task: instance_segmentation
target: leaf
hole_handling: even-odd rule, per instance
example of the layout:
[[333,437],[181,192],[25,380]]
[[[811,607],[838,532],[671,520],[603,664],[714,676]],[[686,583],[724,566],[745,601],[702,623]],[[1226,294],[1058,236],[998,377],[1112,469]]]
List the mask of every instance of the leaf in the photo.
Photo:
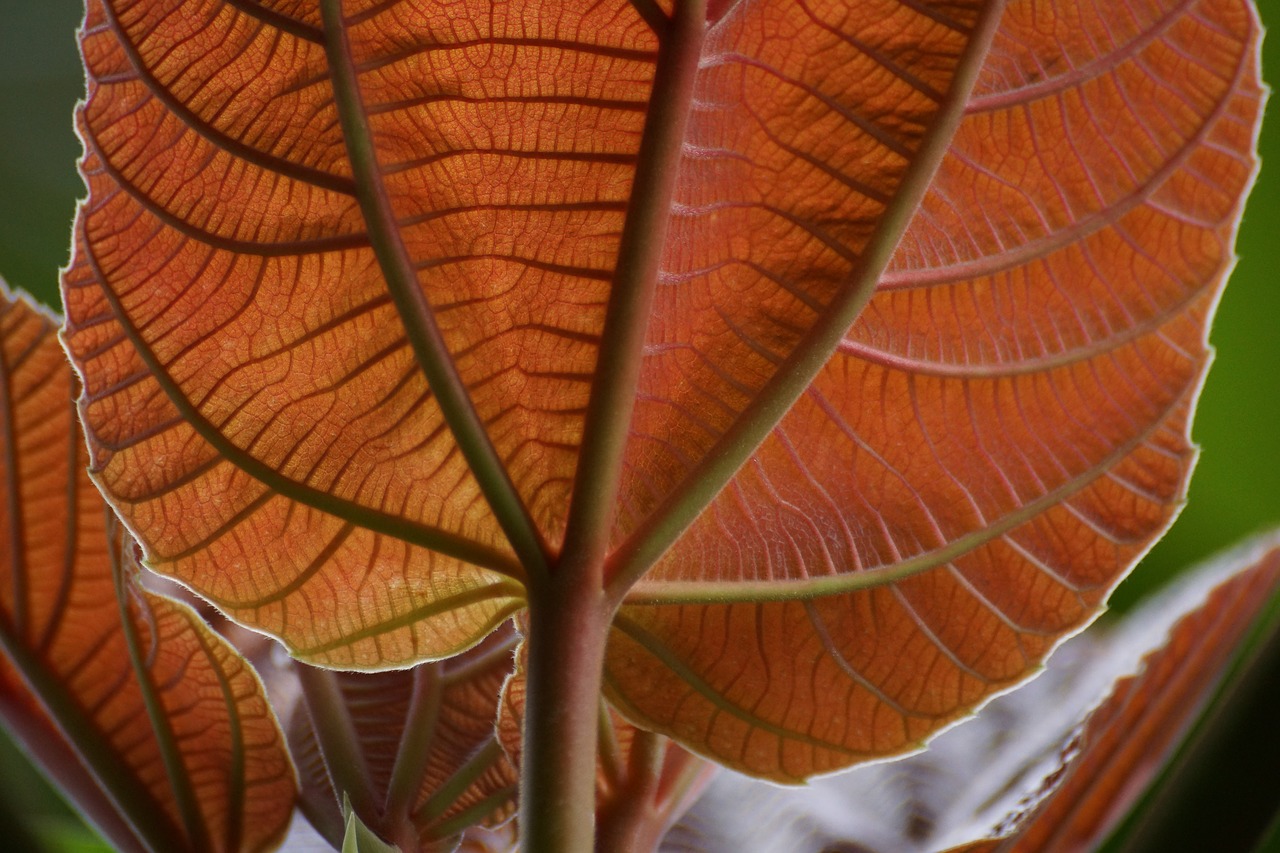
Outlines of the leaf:
[[[302,782],[300,807],[317,829],[336,843],[350,827],[347,817],[338,810],[337,787],[351,803],[366,830],[410,849],[453,850],[464,830],[472,826],[494,826],[507,820],[514,810],[516,775],[496,741],[494,727],[501,687],[511,668],[512,631],[503,628],[478,647],[447,661],[420,665],[414,669],[376,673],[325,673],[298,664],[306,704],[295,711],[289,731],[290,750],[299,763]],[[336,726],[354,740],[350,754],[341,753],[325,726],[335,726],[334,721],[313,722],[327,714],[341,717]]]
[[1258,119],[1257,25],[1247,0],[1206,0],[1113,13],[1069,2],[622,2],[431,7],[324,0],[318,10],[237,1],[107,0],[91,3],[82,40],[90,89],[80,116],[89,196],[79,213],[74,263],[64,278],[68,347],[84,378],[83,409],[96,477],[143,541],[149,563],[316,664],[377,669],[455,654],[570,576],[615,604],[636,584],[611,638],[606,694],[628,719],[725,764],[785,782],[906,750],[1032,672],[1061,637],[1080,629],[1180,505],[1192,456],[1186,428],[1206,360],[1204,329],[1228,265]]
[[[503,492],[517,484],[539,519],[559,513],[569,482],[605,286],[593,264],[607,265],[616,244],[644,102],[619,103],[653,71],[652,40],[640,20],[619,24],[614,4],[570,3],[542,38],[519,44],[520,20],[495,19],[493,40],[427,17],[411,25],[407,3],[331,26],[333,49],[366,72],[360,97],[379,147],[376,185],[355,174],[374,169],[366,153],[347,156],[317,13],[300,20],[256,4],[207,2],[198,13],[187,3],[90,3],[83,41],[91,91],[81,118],[91,199],[80,216],[75,265],[65,279],[69,341],[87,380],[84,408],[100,481],[141,533],[153,566],[190,584],[233,616],[283,637],[296,656],[313,661],[371,668],[454,653],[474,643],[518,606],[520,568],[445,422],[459,408],[469,413],[470,433]],[[485,94],[490,68],[514,59],[544,79],[560,71],[566,86],[540,103],[527,92]],[[370,243],[391,240],[403,254],[383,273]],[[459,365],[416,354],[443,334]],[[440,403],[441,394],[465,381],[476,401]],[[531,123],[515,133],[483,131],[523,112]],[[406,286],[435,305],[396,307]],[[475,60],[471,80],[448,81],[450,62],[464,70]],[[357,190],[387,207],[363,216]],[[197,201],[196,188],[212,181],[222,189]],[[400,279],[419,275],[424,292]],[[545,133],[546,156],[533,147]]]
[[744,772],[792,782],[869,758],[916,750],[930,734],[1031,673],[1057,642],[1090,622],[1116,582],[1165,528],[1182,501],[1192,455],[1187,424],[1205,364],[1205,325],[1230,263],[1241,194],[1251,181],[1259,102],[1256,22],[1247,3],[1207,2],[1127,11],[1122,26],[1107,12],[1066,4],[1013,4],[1006,12],[950,148],[873,299],[810,388],[732,482],[642,583],[617,621],[606,676],[609,697],[635,722]]
[[805,853],[846,848],[885,853],[935,853],[947,843],[986,835],[997,823],[1026,809],[1026,798],[1042,796],[1040,784],[1060,763],[1063,749],[1082,720],[1099,701],[1117,675],[1132,672],[1137,660],[1126,652],[1127,641],[1094,629],[1070,639],[1050,656],[1044,672],[1019,689],[995,698],[973,717],[942,733],[922,752],[889,762],[869,764],[815,779],[800,787],[782,787],[727,771],[720,774],[699,801],[664,839],[663,850],[717,853],[752,846]]
[[[604,317],[633,180],[658,47],[649,3],[569,3],[519,16],[413,19],[409,3],[302,18],[255,4],[209,2],[178,16],[171,1],[91,3],[82,39],[91,90],[81,116],[90,199],[80,213],[74,264],[64,279],[69,344],[86,381],[84,409],[98,479],[141,536],[152,566],[191,585],[234,617],[281,636],[304,660],[365,667],[443,656],[474,642],[520,603],[518,583],[562,537]],[[903,9],[894,44],[936,40],[915,70],[890,88],[906,101],[883,129],[854,116],[840,160],[877,160],[867,193],[847,196],[851,246],[824,250],[789,222],[785,206],[813,190],[804,186],[750,214],[787,238],[751,266],[799,263],[792,250],[810,243],[805,261],[845,270],[904,172],[905,156],[938,106],[925,92],[946,87],[964,38]],[[762,95],[710,121],[687,163],[722,162],[706,179],[740,195],[793,157],[758,123],[743,144],[769,150],[769,160],[745,173],[715,148],[754,109],[796,125],[793,108]],[[822,68],[805,69],[806,52],[785,44],[764,78],[842,68],[827,91],[805,96],[803,80],[787,83],[787,97],[840,122],[828,101],[849,93],[875,61],[796,7],[797,24],[833,47]],[[749,277],[793,311],[814,314],[760,270]],[[655,470],[629,474],[624,507],[649,493]],[[684,454],[646,452],[665,470],[685,470]],[[828,165],[814,163],[806,181],[830,181]],[[332,611],[334,598],[348,602],[332,620],[311,617]],[[747,342],[736,341],[729,360],[751,352]],[[734,214],[712,230],[738,230]],[[260,555],[248,542],[278,543]],[[682,199],[672,228],[687,219]]]
[[364,824],[351,806],[349,800],[344,797],[342,809],[345,819],[345,831],[341,847],[341,853],[395,853],[396,848],[383,842]]
[[117,846],[131,850],[260,850],[281,840],[293,808],[294,776],[281,733],[255,674],[245,661],[186,606],[145,589],[133,560],[133,546],[84,474],[84,451],[73,406],[73,379],[54,334],[54,321],[5,289],[0,314],[0,420],[3,424],[3,560],[0,570],[0,715],[33,754]]
[[1164,646],[1147,657],[1139,675],[1118,682],[1106,702],[1091,714],[1076,746],[1077,752],[1060,772],[1062,780],[1053,793],[992,849],[1004,851],[1061,851],[1097,848],[1135,805],[1182,742],[1216,691],[1221,689],[1232,660],[1258,625],[1259,617],[1270,609],[1269,627],[1274,631],[1276,606],[1280,599],[1280,549],[1273,541],[1264,549],[1256,545],[1229,560],[1238,573],[1213,590],[1204,605],[1178,622]]
[[1273,618],[1280,584],[1280,549],[1273,533],[1212,561],[1116,626],[1074,637],[1052,655],[1043,674],[1028,686],[992,701],[980,714],[938,737],[924,752],[896,762],[856,768],[797,789],[781,789],[731,774],[722,774],[662,844],[665,853],[687,850],[711,853],[754,847],[808,853],[836,849],[912,853],[947,850],[1049,851],[1098,849],[1107,832],[1147,790],[1212,696],[1230,677],[1226,663],[1244,653],[1248,637]]

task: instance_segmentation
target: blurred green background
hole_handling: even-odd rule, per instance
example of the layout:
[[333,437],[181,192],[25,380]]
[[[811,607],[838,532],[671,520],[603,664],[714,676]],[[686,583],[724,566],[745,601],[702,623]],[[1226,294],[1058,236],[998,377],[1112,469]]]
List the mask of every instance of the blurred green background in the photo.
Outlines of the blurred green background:
[[[1218,352],[1196,416],[1194,435],[1204,450],[1190,490],[1189,504],[1176,524],[1119,591],[1113,603],[1122,609],[1185,567],[1257,530],[1280,524],[1280,283],[1277,279],[1280,245],[1280,117],[1274,111],[1262,132],[1263,169],[1248,205],[1238,248],[1241,259],[1223,299],[1211,338]],[[0,276],[51,305],[57,305],[57,270],[67,260],[71,217],[82,186],[73,166],[80,149],[72,129],[71,110],[84,89],[73,35],[81,13],[80,0],[0,0],[0,223]],[[67,814],[31,778],[8,744],[0,746],[0,776],[6,793],[0,797],[0,839],[16,840],[17,819],[62,833],[57,849],[75,849],[86,840],[67,820]],[[1280,37],[1264,45],[1264,64],[1270,78],[1280,75]],[[1263,21],[1280,28],[1280,2],[1261,1]]]

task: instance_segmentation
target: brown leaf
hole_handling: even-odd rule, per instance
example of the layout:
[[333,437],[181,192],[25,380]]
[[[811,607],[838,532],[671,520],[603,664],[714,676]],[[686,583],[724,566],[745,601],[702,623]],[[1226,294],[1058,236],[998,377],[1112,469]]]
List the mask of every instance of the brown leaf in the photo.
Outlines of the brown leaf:
[[[293,807],[295,776],[278,726],[253,669],[188,607],[147,590],[140,582],[131,539],[119,526],[85,474],[85,454],[74,410],[72,373],[56,340],[54,320],[5,291],[0,309],[0,414],[3,418],[3,496],[0,585],[0,711],[37,759],[44,762],[113,841],[126,849],[193,850],[260,850],[280,841]],[[67,762],[76,752],[84,767]]]
[[616,625],[607,677],[609,695],[632,720],[746,772],[787,782],[918,747],[930,733],[1032,673],[1058,640],[1091,621],[1115,583],[1168,524],[1181,502],[1193,453],[1186,430],[1206,361],[1205,325],[1230,263],[1241,194],[1251,181],[1259,104],[1256,22],[1248,3],[1208,1],[1128,12],[1119,30],[1110,12],[1070,4],[1016,3],[1007,9],[951,146],[872,301],[809,389],[730,484],[641,584]]
[[1203,605],[1179,621],[1162,647],[1148,655],[1139,674],[1118,681],[1106,701],[1090,715],[1074,747],[1072,757],[1054,776],[1059,782],[1052,793],[1003,838],[976,848],[1015,853],[1062,853],[1095,849],[1125,816],[1176,749],[1222,679],[1223,671],[1263,610],[1280,591],[1280,548],[1273,544],[1261,554],[1255,548],[1236,575],[1213,590]]
[[[521,590],[506,578],[513,560],[443,422],[382,281],[357,201],[315,24],[246,3],[98,2],[90,2],[82,41],[91,90],[81,118],[91,199],[80,217],[75,265],[65,278],[69,344],[87,378],[83,404],[97,477],[141,535],[155,568],[183,580],[238,620],[281,636],[297,655],[312,661],[369,666],[448,655],[474,643],[507,616]],[[413,50],[393,33],[374,56],[384,18],[351,33],[363,63],[380,63],[370,77],[412,84]],[[405,235],[415,243],[485,216],[461,200],[441,201],[459,215],[425,222]],[[395,173],[398,206],[415,205],[414,189],[445,163]],[[399,112],[389,111],[385,133],[401,133]],[[385,158],[408,160],[422,153],[402,147]],[[453,245],[463,268],[486,260],[466,261],[467,246]],[[455,291],[460,315],[469,313],[466,293]],[[425,110],[450,109],[447,98]],[[514,338],[549,334],[532,328]]]
[[[82,41],[91,89],[81,116],[90,199],[80,214],[74,263],[64,280],[69,345],[85,377],[84,411],[99,479],[142,538],[151,564],[197,589],[237,619],[283,637],[297,656],[331,665],[378,666],[458,652],[519,606],[519,578],[538,569],[540,538],[553,552],[564,530],[592,374],[621,240],[658,48],[650,4],[575,2],[513,14],[418,15],[408,2],[342,9],[327,26],[253,4],[162,0],[91,2]],[[662,276],[710,293],[712,301],[674,286],[681,302],[657,304],[649,337],[691,334],[690,359],[660,346],[647,361],[633,437],[619,500],[622,536],[729,423],[773,371],[753,335],[792,348],[848,274],[900,183],[957,65],[976,10],[870,13],[851,21],[801,4],[734,5],[708,34],[677,199],[669,217],[674,247],[662,259]],[[748,226],[768,236],[748,258],[730,237]],[[720,397],[716,425],[696,415],[707,389]],[[678,401],[650,400],[654,382],[689,390]],[[760,39],[760,28],[796,32],[786,40]],[[495,514],[484,505],[501,498],[519,507]],[[355,89],[344,119],[339,101],[349,83]],[[863,93],[869,72],[883,85]]]
[[[343,823],[334,781],[358,780],[364,786],[358,790],[344,789],[364,823],[378,835],[407,849],[452,850],[469,826],[498,826],[514,813],[516,773],[495,740],[494,724],[501,687],[511,668],[512,631],[501,629],[476,648],[446,661],[419,665],[413,669],[378,673],[341,673],[301,672],[307,699],[320,699],[308,679],[329,679],[338,701],[325,708],[313,703],[296,711],[289,732],[290,747],[299,764],[302,783],[301,807],[311,822],[335,845],[341,842]],[[342,757],[324,755],[324,734],[313,723],[313,713],[343,713],[357,743],[356,767],[333,768]]]
[[1227,662],[1247,651],[1243,639],[1274,624],[1276,594],[1280,587],[1280,540],[1273,533],[1202,566],[1119,622],[1076,636],[1056,651],[1033,683],[993,700],[975,717],[943,733],[922,752],[898,761],[864,766],[819,779],[802,788],[787,788],[724,773],[663,841],[664,852],[726,853],[753,846],[804,853],[846,848],[887,853],[1005,849],[1027,850],[1097,850],[1109,827],[1128,811],[1182,741],[1190,723],[1202,714],[1207,699],[1223,686]]
[[1204,330],[1229,262],[1258,119],[1257,25],[1248,0],[1189,0],[1115,12],[1075,2],[675,2],[574,0],[552,4],[321,2],[321,15],[238,0],[93,0],[82,39],[90,90],[80,117],[89,190],[64,291],[96,474],[159,568],[311,662],[376,669],[454,654],[474,644],[563,570],[606,579],[615,600],[640,579],[611,639],[606,692],[630,720],[738,769],[788,782],[911,748],[991,695],[1024,679],[1062,636],[1080,629],[1182,501],[1192,453],[1186,429],[1206,360]]

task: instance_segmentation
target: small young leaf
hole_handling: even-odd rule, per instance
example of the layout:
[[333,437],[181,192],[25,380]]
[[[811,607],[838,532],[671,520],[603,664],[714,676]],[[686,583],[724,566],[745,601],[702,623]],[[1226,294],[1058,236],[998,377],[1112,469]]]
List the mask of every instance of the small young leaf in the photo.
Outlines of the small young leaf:
[[[381,837],[427,850],[451,850],[466,829],[474,825],[494,826],[511,816],[514,808],[516,773],[495,741],[494,727],[499,691],[511,668],[512,631],[505,627],[474,649],[443,662],[423,664],[411,670],[376,673],[331,673],[302,669],[304,703],[293,715],[289,733],[290,746],[299,765],[302,784],[300,807],[320,832],[336,843],[347,828],[345,817],[337,812],[337,787],[366,827]],[[344,736],[354,741],[343,750],[335,748],[331,739]],[[328,679],[328,685],[307,686],[311,679]],[[319,695],[327,687],[334,695]],[[343,720],[325,719],[340,714]]]
[[397,848],[384,842],[373,833],[363,822],[351,806],[349,798],[344,794],[342,806],[342,811],[345,818],[345,829],[341,847],[341,853],[400,853]]
[[[188,607],[145,589],[137,571],[133,545],[86,476],[84,451],[73,402],[74,383],[48,316],[4,290],[0,304],[0,527],[0,682],[0,712],[36,760],[45,764],[113,841],[125,849],[216,851],[261,850],[281,840],[294,804],[294,775],[281,733],[253,669]],[[77,752],[84,767],[66,763]],[[103,810],[108,801],[119,817]]]

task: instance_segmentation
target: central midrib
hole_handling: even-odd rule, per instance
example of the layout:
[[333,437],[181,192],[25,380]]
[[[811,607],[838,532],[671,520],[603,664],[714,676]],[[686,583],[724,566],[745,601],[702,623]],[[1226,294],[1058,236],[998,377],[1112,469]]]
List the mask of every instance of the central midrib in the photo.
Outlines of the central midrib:
[[602,583],[604,561],[607,554],[641,370],[645,342],[666,237],[706,28],[706,0],[679,0],[670,17],[656,16],[652,23],[659,38],[659,52],[616,262],[586,418],[558,572],[567,572],[583,582]]

